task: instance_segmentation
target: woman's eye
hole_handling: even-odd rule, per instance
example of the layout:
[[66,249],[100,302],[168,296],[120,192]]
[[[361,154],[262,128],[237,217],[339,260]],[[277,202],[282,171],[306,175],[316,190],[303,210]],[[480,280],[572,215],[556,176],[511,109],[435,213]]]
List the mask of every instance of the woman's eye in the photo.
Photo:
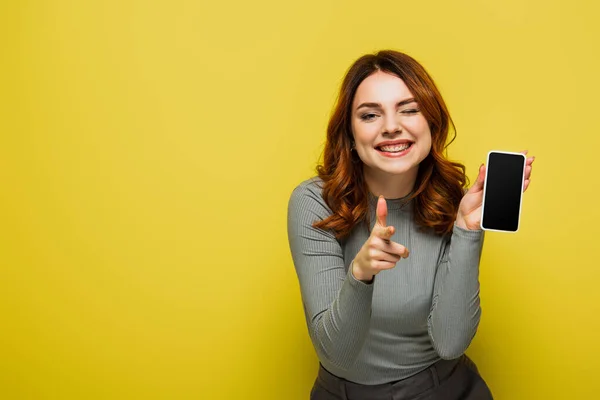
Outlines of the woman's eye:
[[401,113],[406,114],[415,114],[419,112],[419,110],[417,109],[409,109],[401,111]]
[[362,114],[360,118],[365,121],[368,121],[373,119],[376,115],[374,114]]

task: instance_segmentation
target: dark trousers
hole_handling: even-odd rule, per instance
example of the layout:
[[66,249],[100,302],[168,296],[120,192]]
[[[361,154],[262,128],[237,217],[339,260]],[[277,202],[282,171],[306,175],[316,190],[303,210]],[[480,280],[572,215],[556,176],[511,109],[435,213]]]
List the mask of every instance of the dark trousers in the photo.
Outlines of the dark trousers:
[[317,378],[310,394],[310,400],[489,400],[493,398],[487,385],[479,374],[476,365],[464,354],[456,360],[440,360],[425,370],[405,379],[395,382],[377,385],[364,385],[351,382],[332,374],[320,366]]

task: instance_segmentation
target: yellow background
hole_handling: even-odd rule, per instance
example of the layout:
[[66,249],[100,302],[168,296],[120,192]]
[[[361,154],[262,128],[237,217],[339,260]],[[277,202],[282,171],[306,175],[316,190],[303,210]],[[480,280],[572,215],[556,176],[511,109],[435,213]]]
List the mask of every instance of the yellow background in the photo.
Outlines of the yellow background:
[[481,268],[483,320],[469,352],[498,399],[590,399],[596,397],[600,358],[600,302],[598,249],[599,75],[599,7],[590,0],[422,1],[158,1],[4,1],[0,11],[0,399],[307,399],[318,365],[308,337],[286,235],[286,213],[289,194],[300,181],[312,176],[324,142],[326,124],[341,80],[348,66],[361,54],[385,48],[403,50],[423,63],[438,83],[457,125],[458,135],[449,156],[466,163],[470,179],[490,149],[517,151],[527,149],[537,157],[530,189],[524,198],[521,230],[516,234],[488,233]]

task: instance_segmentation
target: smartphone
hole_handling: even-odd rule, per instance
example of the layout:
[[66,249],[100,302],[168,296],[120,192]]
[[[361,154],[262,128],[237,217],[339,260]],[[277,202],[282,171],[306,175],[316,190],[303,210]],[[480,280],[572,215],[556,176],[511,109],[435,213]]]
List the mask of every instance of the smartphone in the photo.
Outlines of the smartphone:
[[526,156],[521,153],[498,151],[489,151],[487,159],[482,209],[481,228],[485,230],[507,232],[517,232],[519,227],[526,162]]

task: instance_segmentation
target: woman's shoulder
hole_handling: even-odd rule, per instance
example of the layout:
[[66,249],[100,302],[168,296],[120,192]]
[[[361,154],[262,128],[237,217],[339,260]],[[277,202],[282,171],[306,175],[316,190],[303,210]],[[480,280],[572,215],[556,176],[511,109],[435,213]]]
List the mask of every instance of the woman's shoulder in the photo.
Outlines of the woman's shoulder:
[[318,176],[314,176],[301,182],[295,187],[294,191],[298,191],[307,190],[321,194],[322,193],[323,183],[324,183],[322,179]]
[[290,209],[297,209],[310,210],[322,217],[328,216],[332,212],[322,196],[323,186],[323,181],[319,176],[314,176],[299,183],[293,190],[290,197],[289,205]]

